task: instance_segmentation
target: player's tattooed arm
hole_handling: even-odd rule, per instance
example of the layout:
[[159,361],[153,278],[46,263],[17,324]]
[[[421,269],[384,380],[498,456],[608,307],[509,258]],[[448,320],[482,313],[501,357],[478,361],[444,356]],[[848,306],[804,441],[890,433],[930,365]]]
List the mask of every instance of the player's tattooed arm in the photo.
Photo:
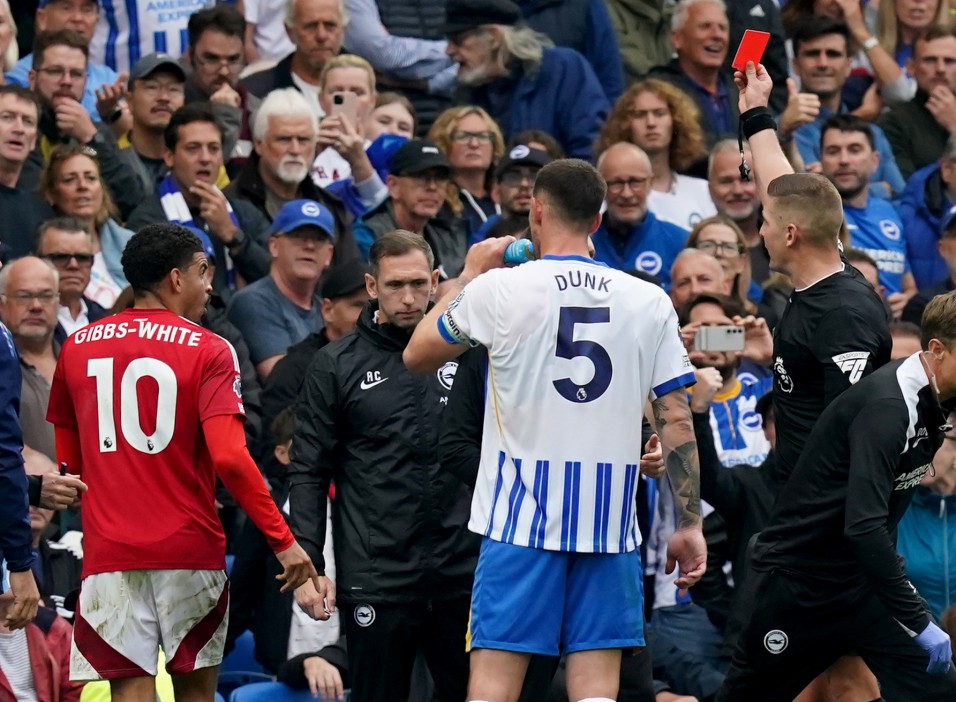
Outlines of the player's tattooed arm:
[[666,475],[672,487],[678,516],[678,529],[699,526],[701,521],[700,508],[700,476],[698,452],[693,427],[693,421],[685,391],[681,388],[658,398],[651,403],[655,424],[663,446]]

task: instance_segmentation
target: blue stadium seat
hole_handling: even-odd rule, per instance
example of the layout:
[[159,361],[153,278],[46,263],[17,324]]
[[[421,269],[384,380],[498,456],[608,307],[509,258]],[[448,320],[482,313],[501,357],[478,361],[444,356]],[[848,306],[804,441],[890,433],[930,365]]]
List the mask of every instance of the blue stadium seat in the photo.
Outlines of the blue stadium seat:
[[[229,698],[229,702],[315,702],[316,698],[313,698],[309,690],[294,690],[282,683],[275,682],[271,683],[257,683],[248,685],[235,689]],[[347,691],[344,700],[348,700],[349,695]]]
[[226,702],[225,698],[218,692],[216,692],[215,695],[214,701],[217,702]]
[[230,554],[226,554],[225,559],[225,570],[227,575],[230,575],[235,559],[235,555]]
[[246,631],[235,640],[235,647],[224,659],[220,668],[220,672],[265,673],[264,669],[254,657],[254,639],[251,631]]

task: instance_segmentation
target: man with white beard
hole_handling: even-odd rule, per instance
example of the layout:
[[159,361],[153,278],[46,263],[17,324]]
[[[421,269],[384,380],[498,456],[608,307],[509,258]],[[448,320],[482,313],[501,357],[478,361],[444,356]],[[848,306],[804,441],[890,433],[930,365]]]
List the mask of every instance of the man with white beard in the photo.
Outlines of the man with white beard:
[[350,215],[341,201],[316,185],[309,175],[315,151],[318,129],[318,121],[302,94],[293,87],[271,91],[260,105],[253,128],[254,151],[241,171],[225,191],[228,196],[248,201],[261,211],[269,221],[273,221],[281,207],[291,201],[301,199],[314,200],[332,212],[334,223],[335,252],[332,261],[333,266],[360,255],[353,238]]

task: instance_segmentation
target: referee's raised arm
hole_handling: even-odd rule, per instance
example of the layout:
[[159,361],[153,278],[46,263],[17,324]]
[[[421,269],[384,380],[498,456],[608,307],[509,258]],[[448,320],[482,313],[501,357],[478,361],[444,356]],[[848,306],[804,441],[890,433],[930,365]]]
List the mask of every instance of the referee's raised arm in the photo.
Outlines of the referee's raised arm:
[[734,79],[739,91],[740,131],[743,137],[747,137],[752,153],[752,162],[751,167],[762,203],[767,206],[767,190],[769,183],[779,176],[794,173],[793,168],[780,146],[776,133],[776,124],[768,104],[773,86],[773,82],[763,65],[758,65],[748,62],[745,72],[735,71]]

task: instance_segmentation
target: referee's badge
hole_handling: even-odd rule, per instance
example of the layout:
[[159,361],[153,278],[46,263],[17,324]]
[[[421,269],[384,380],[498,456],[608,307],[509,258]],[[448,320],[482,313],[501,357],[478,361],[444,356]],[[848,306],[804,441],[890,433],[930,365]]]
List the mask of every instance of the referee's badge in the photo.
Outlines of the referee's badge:
[[774,655],[779,654],[785,651],[788,645],[788,637],[784,631],[775,629],[768,632],[765,636],[763,642],[767,651]]
[[353,616],[357,624],[361,627],[369,627],[375,621],[376,615],[374,608],[370,605],[366,604],[360,604],[355,607]]

